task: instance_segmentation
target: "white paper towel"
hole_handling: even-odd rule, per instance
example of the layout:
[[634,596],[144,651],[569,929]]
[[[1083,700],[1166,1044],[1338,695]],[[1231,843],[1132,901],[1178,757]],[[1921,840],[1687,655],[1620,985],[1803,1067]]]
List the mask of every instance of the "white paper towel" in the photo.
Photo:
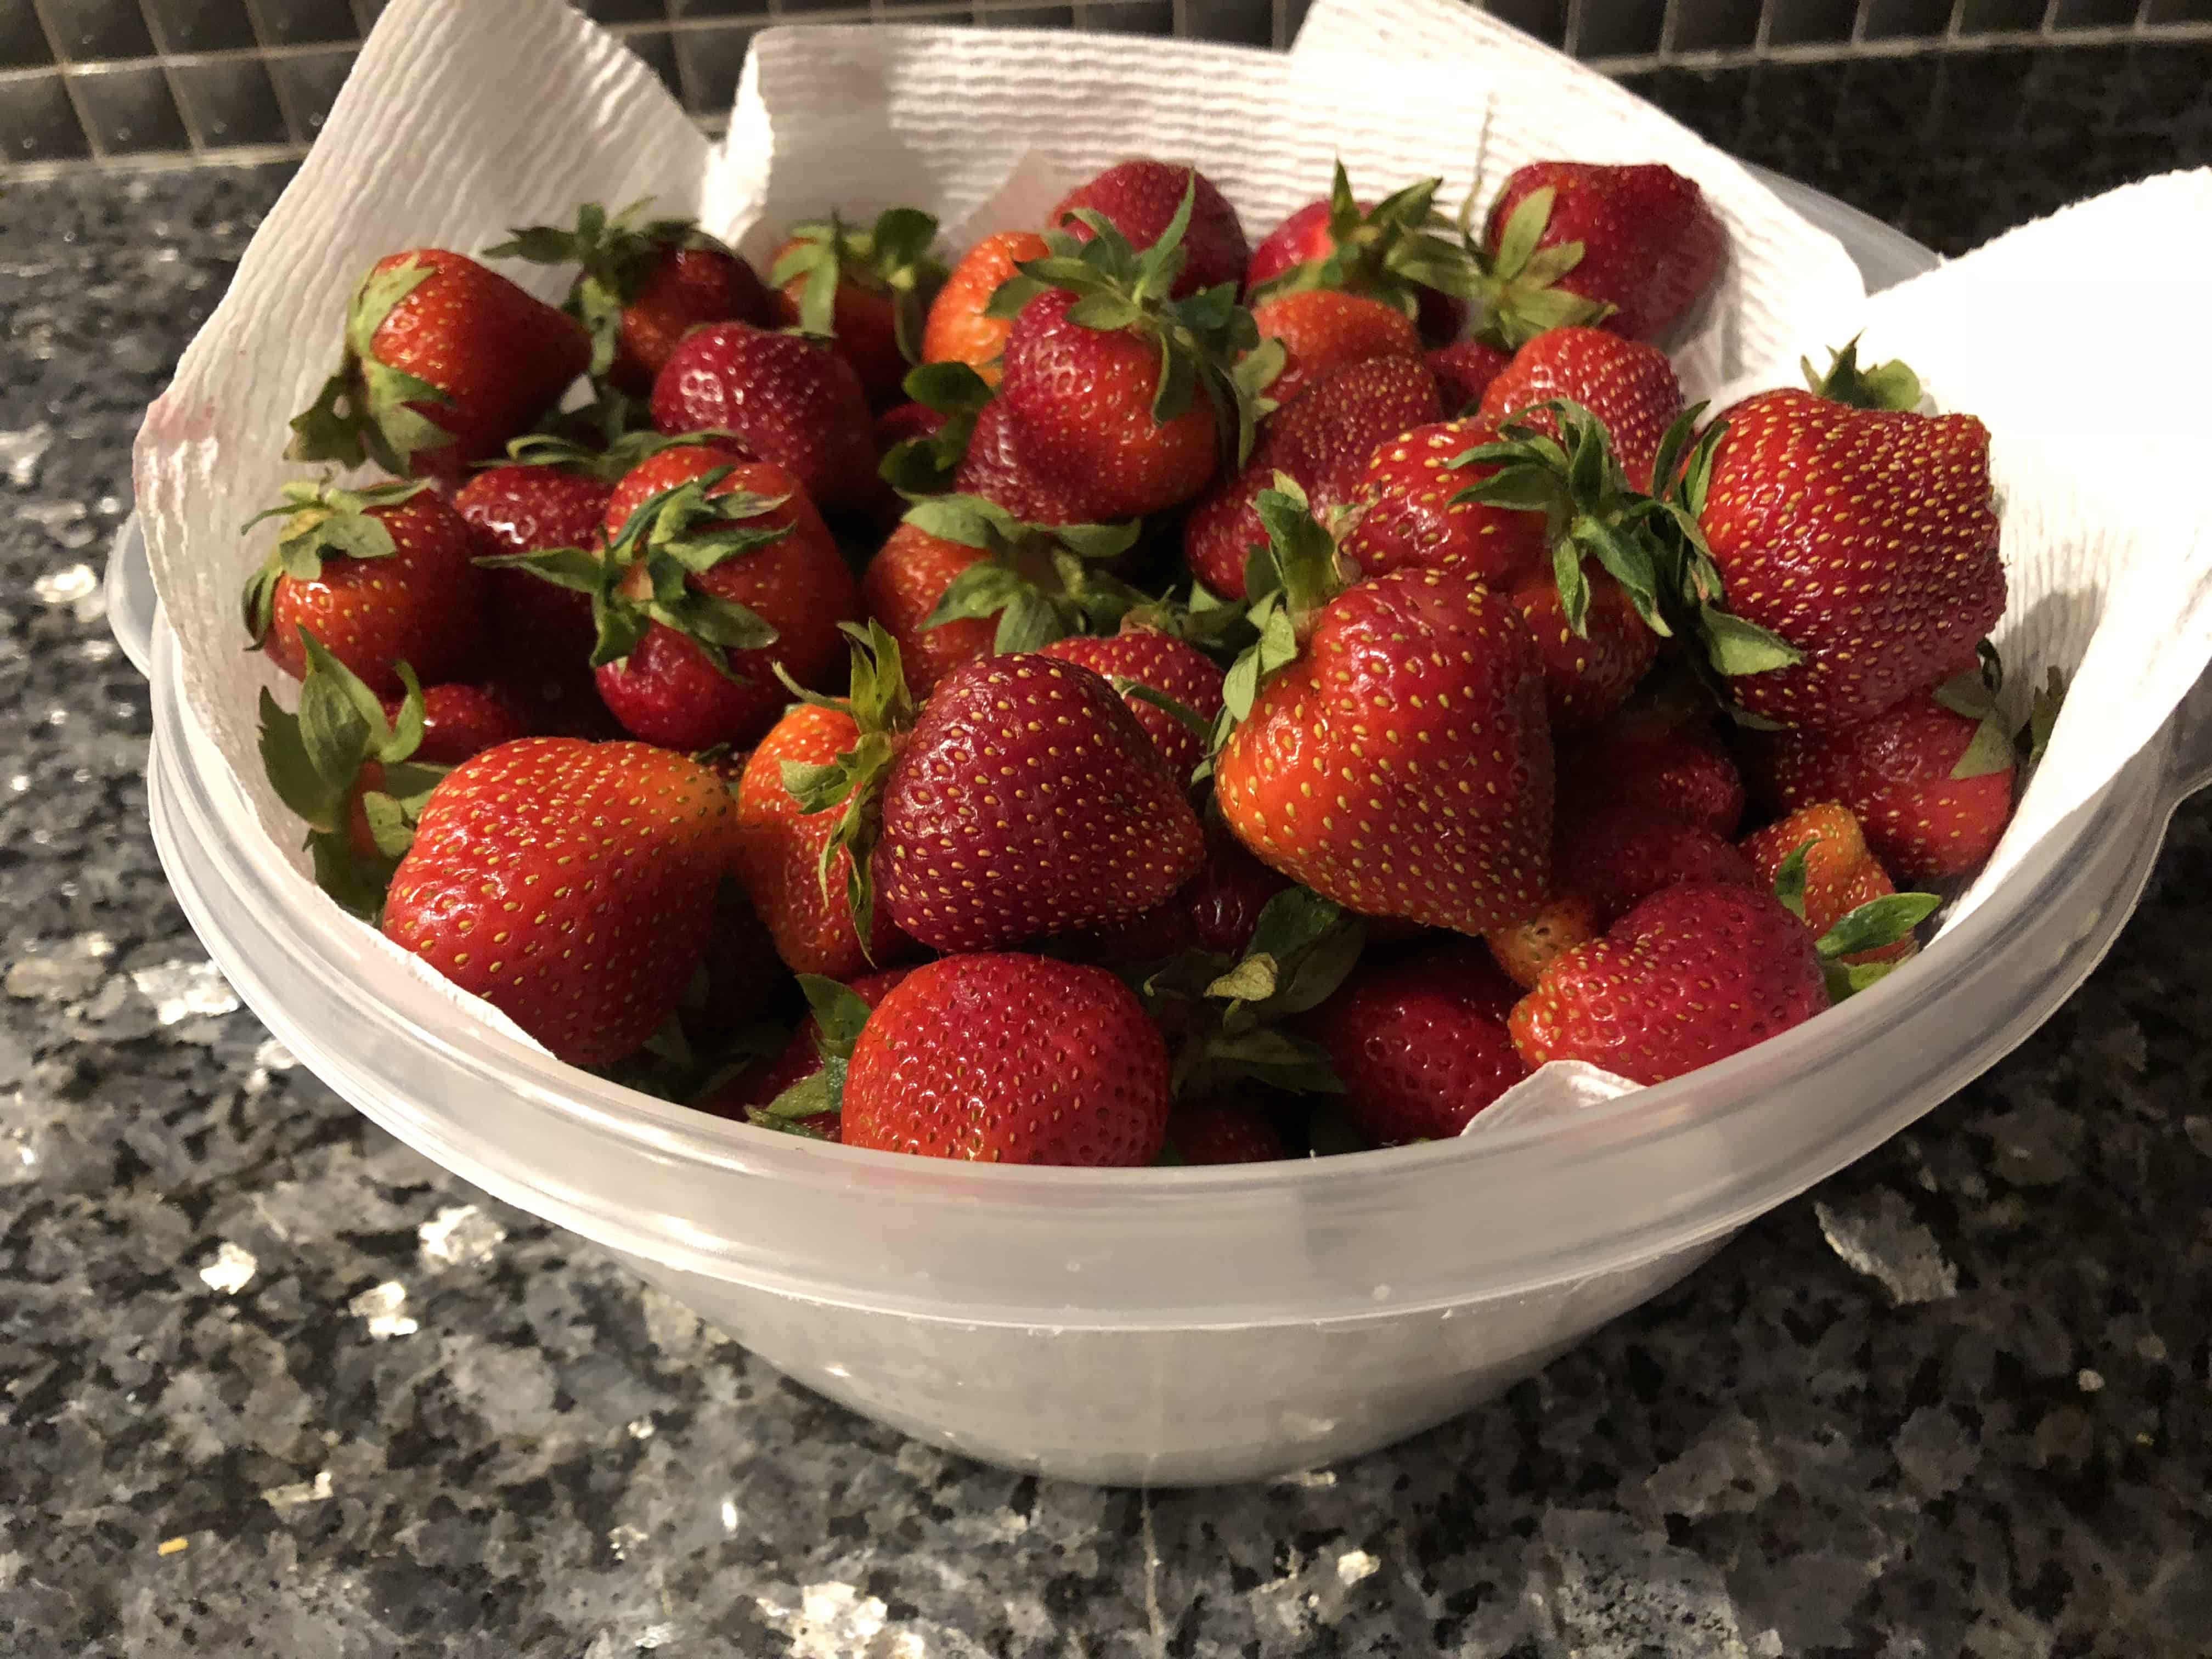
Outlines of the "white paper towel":
[[[295,876],[299,902],[327,903],[300,872],[297,827],[263,783],[254,739],[254,694],[267,683],[289,702],[291,686],[240,646],[234,595],[275,531],[241,538],[236,526],[302,470],[281,459],[288,417],[310,398],[333,357],[345,296],[374,257],[414,245],[481,250],[518,222],[568,221],[579,203],[654,197],[665,212],[691,212],[758,258],[787,222],[836,206],[855,219],[904,202],[977,229],[1127,154],[1194,160],[1237,204],[1255,243],[1288,211],[1320,195],[1340,155],[1364,191],[1441,173],[1448,203],[1538,156],[1664,161],[1698,179],[1733,234],[1721,299],[1672,342],[1693,396],[1758,375],[1792,381],[1796,356],[1864,326],[1879,356],[1909,351],[1944,404],[1979,412],[1996,432],[2014,599],[2002,636],[2022,685],[2051,662],[2081,673],[2078,694],[1994,872],[2100,785],[2150,735],[2210,655],[2203,515],[2126,482],[2177,475],[2146,464],[2179,443],[2172,351],[2151,332],[2159,311],[2104,303],[2104,250],[2179,219],[2200,249],[2212,236],[2205,176],[2143,185],[2031,229],[1869,305],[1839,245],[1795,216],[1739,166],[1606,80],[1449,0],[1318,0],[1291,56],[1182,42],[945,28],[773,28],[757,37],[725,147],[709,147],[647,68],[558,0],[394,0],[377,26],[316,145],[141,431],[135,477],[155,582],[180,645],[187,706]],[[2020,342],[2051,318],[2098,319],[2090,395],[2068,396]],[[1543,1074],[1516,1092],[1513,1112],[1593,1098],[1589,1079]],[[509,274],[550,297],[565,275],[521,266]],[[529,86],[528,99],[483,96],[494,86]]]

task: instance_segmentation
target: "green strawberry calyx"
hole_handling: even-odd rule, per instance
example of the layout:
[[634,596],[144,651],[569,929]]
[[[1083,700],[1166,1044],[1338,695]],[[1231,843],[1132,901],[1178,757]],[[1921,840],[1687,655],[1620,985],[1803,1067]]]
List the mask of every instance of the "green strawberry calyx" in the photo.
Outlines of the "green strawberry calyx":
[[[406,663],[394,665],[406,693],[396,718],[388,720],[379,697],[305,628],[299,630],[307,664],[295,713],[284,711],[265,687],[259,697],[260,750],[266,775],[279,799],[307,825],[307,840],[318,884],[347,909],[373,922],[378,920],[392,875],[410,844],[422,809],[447,769],[410,761],[423,736],[423,697],[416,677]],[[364,829],[370,848],[359,844]]]
[[1424,289],[1464,299],[1476,297],[1480,286],[1477,269],[1464,244],[1451,235],[1452,223],[1432,205],[1443,179],[1431,177],[1405,186],[1363,212],[1353,193],[1341,161],[1334,167],[1329,201],[1328,228],[1332,248],[1328,255],[1300,264],[1255,288],[1246,298],[1255,305],[1290,294],[1326,289],[1359,294],[1393,306],[1409,317],[1416,317]]
[[822,338],[834,337],[836,298],[840,284],[848,282],[891,299],[896,340],[908,363],[919,362],[922,331],[932,301],[947,276],[947,268],[930,254],[939,228],[935,216],[908,206],[884,210],[869,230],[849,229],[837,216],[792,226],[789,246],[775,262],[769,282],[779,289],[804,279],[798,301],[799,331]]
[[1902,361],[1893,360],[1862,368],[1857,361],[1858,336],[1840,349],[1830,349],[1830,366],[1825,374],[1815,370],[1809,358],[1801,359],[1801,367],[1808,388],[1818,396],[1858,410],[1908,411],[1917,409],[1922,398],[1922,386],[1917,374]]
[[[1247,559],[1245,621],[1254,637],[1231,664],[1224,680],[1224,706],[1212,729],[1212,751],[1218,753],[1235,727],[1249,717],[1259,690],[1271,677],[1298,659],[1325,605],[1351,584],[1352,574],[1339,549],[1341,514],[1327,526],[1316,519],[1304,490],[1287,473],[1276,472],[1273,488],[1258,491],[1253,505],[1268,535],[1267,542],[1254,547]],[[1196,781],[1209,769],[1201,766]]]
[[954,495],[926,498],[910,507],[903,521],[941,539],[981,550],[991,556],[956,575],[921,626],[930,629],[957,620],[998,618],[993,648],[996,653],[1030,653],[1068,635],[1110,632],[1144,596],[1101,568],[1134,544],[1140,522],[1042,526],[1022,521],[995,503],[975,495]]
[[820,1115],[842,1113],[844,1085],[853,1052],[872,1012],[866,1000],[840,981],[818,975],[801,974],[796,976],[817,1028],[814,1042],[822,1063],[817,1071],[786,1088],[764,1107],[747,1109],[748,1120],[757,1127],[817,1138],[823,1138],[804,1121]]
[[743,442],[736,434],[717,428],[676,434],[665,434],[647,428],[623,429],[602,444],[584,441],[558,430],[526,433],[508,441],[503,457],[478,463],[478,471],[515,465],[546,467],[579,474],[612,485],[648,458],[671,448]]
[[258,649],[273,625],[274,604],[279,581],[313,582],[321,580],[325,557],[371,560],[395,556],[398,547],[378,510],[399,505],[430,488],[427,481],[398,482],[356,489],[339,489],[328,483],[295,480],[282,485],[283,502],[250,517],[240,527],[241,535],[271,517],[283,519],[278,540],[265,561],[247,580],[242,595],[242,615],[246,631]]
[[375,337],[393,312],[436,272],[411,254],[385,270],[371,269],[348,304],[340,366],[325,381],[313,403],[289,422],[294,436],[286,452],[288,459],[357,466],[371,461],[393,475],[406,476],[417,453],[453,445],[453,436],[420,407],[451,405],[450,394],[430,382],[380,361],[374,351]]
[[937,432],[899,441],[890,448],[878,466],[879,476],[908,501],[947,490],[968,449],[977,417],[994,396],[992,386],[965,362],[945,362],[921,364],[909,371],[902,383],[908,398],[946,417]]
[[1133,988],[1156,1018],[1171,1005],[1181,1005],[1171,1083],[1178,1098],[1197,1099],[1235,1080],[1255,1080],[1294,1092],[1342,1093],[1343,1087],[1319,1044],[1283,1028],[1284,1023],[1310,1012],[1335,992],[1357,963],[1366,938],[1363,919],[1307,889],[1295,886],[1274,896],[1262,909],[1246,951],[1239,957],[1195,949],[1130,973]]
[[701,231],[694,220],[677,217],[647,219],[644,216],[653,199],[646,197],[611,216],[600,203],[584,204],[573,230],[544,224],[513,228],[510,240],[484,250],[488,258],[515,258],[542,264],[576,264],[581,270],[562,308],[584,325],[592,343],[589,373],[595,380],[606,374],[616,355],[622,315],[664,253],[670,249],[698,248],[735,258],[726,245]]
[[1196,197],[1194,172],[1175,214],[1157,242],[1139,254],[1105,216],[1085,208],[1073,215],[1094,234],[1087,241],[1060,228],[1043,233],[1048,252],[1021,264],[993,295],[984,314],[1011,320],[1040,294],[1058,289],[1079,296],[1066,318],[1076,325],[1103,332],[1127,331],[1155,345],[1161,362],[1150,412],[1155,425],[1165,425],[1188,411],[1202,392],[1212,407],[1223,449],[1238,467],[1249,458],[1267,402],[1262,393],[1283,368],[1286,353],[1279,339],[1262,340],[1249,312],[1237,303],[1236,283],[1223,283],[1179,301],[1170,297],[1188,258],[1183,242]]
[[1558,286],[1559,280],[1580,264],[1586,248],[1579,240],[1539,246],[1549,223],[1557,193],[1552,186],[1530,191],[1506,218],[1494,247],[1489,247],[1474,226],[1474,198],[1470,194],[1458,216],[1461,239],[1474,276],[1466,295],[1477,302],[1472,337],[1510,352],[1548,329],[1572,325],[1595,325],[1616,308]]
[[704,659],[727,679],[738,678],[726,653],[764,649],[778,638],[776,629],[750,609],[695,586],[694,579],[789,534],[788,526],[761,526],[744,523],[772,511],[789,498],[719,488],[733,469],[724,465],[655,493],[638,505],[603,551],[574,546],[480,557],[475,562],[489,568],[518,568],[550,583],[586,593],[592,599],[597,638],[590,663],[595,667],[623,660],[656,623],[699,644]]
[[838,817],[818,855],[817,876],[825,899],[829,899],[837,854],[849,854],[846,878],[847,903],[863,954],[867,956],[873,930],[872,854],[881,833],[881,799],[893,763],[917,714],[917,704],[905,680],[897,641],[873,619],[866,624],[840,623],[852,642],[848,695],[834,698],[799,687],[778,663],[775,672],[799,702],[848,714],[857,728],[854,745],[826,763],[782,763],[781,783],[805,816],[836,810]]
[[[1876,982],[1900,965],[1899,962],[1850,962],[1848,958],[1887,949],[1913,936],[1916,929],[1944,902],[1938,895],[1915,891],[1883,895],[1862,904],[1839,918],[1814,942],[1832,1001],[1840,1001]],[[1806,920],[1807,860],[1818,838],[1810,837],[1788,853],[1778,868],[1773,884],[1774,895],[1801,922]]]

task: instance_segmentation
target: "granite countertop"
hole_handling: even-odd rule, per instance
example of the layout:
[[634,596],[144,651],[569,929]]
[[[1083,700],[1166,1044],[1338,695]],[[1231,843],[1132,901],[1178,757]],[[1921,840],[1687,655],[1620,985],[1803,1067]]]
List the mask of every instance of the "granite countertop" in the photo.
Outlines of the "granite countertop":
[[[98,580],[106,540],[125,511],[134,426],[283,179],[281,171],[211,171],[64,181],[0,198],[0,840],[7,945],[0,1031],[0,1648],[68,1656],[2174,1656],[2207,1652],[2212,1580],[2212,800],[2182,811],[2141,911],[2082,992],[2018,1053],[1875,1156],[1755,1224],[1708,1267],[1487,1407],[1392,1450],[1263,1487],[1148,1495],[1039,1483],[929,1451],[794,1389],[586,1244],[478,1195],[357,1117],[274,1044],[213,971],[168,895],[144,823],[145,690],[105,633]],[[1923,157],[1912,211],[1938,220]],[[1831,189],[1855,177],[1831,149],[1820,164]]]

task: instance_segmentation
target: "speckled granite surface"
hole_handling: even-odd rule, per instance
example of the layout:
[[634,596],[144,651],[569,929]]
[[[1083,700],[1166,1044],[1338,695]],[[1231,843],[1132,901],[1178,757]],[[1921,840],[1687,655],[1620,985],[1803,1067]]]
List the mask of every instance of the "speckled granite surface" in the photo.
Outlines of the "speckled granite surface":
[[143,826],[144,691],[105,636],[94,578],[124,501],[135,416],[215,296],[280,177],[228,172],[40,187],[0,200],[0,860],[6,948],[0,1037],[0,1651],[46,1656],[1458,1656],[1537,1659],[1859,1654],[1893,1658],[2200,1655],[2212,1649],[2212,802],[2183,811],[2145,905],[2101,971],[2048,1027],[1985,1079],[1874,1158],[1756,1224],[1705,1270],[1486,1409],[1388,1453],[1264,1488],[1152,1496],[1046,1485],[944,1459],[795,1390],[576,1241],[479,1198],[361,1121],[274,1047],[211,972],[168,896]]

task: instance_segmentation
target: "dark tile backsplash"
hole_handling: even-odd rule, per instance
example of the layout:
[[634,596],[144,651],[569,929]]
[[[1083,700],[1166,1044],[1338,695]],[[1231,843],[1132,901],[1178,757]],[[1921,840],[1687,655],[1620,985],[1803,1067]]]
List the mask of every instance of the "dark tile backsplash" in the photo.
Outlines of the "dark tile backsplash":
[[[299,148],[313,141],[385,0],[0,0],[0,172],[183,154]],[[2212,38],[2211,0],[1470,0],[1540,39],[1619,73],[1636,76],[1842,58],[1894,64],[1899,52],[1935,54],[1947,62],[1923,76],[1879,69],[1867,83],[1884,108],[1925,82],[1935,86],[1935,108],[1978,122],[1994,107],[1977,71],[1963,67],[1988,36],[2087,40],[2070,50],[2160,51]],[[1157,34],[1281,46],[1295,35],[1310,0],[573,0],[584,11],[618,33],[693,112],[712,125],[726,117],[754,33],[775,21],[908,21]],[[1775,131],[1789,150],[1814,162],[1833,124],[1791,112]],[[2202,89],[2151,68],[2141,110],[2161,109]],[[2148,117],[2124,109],[2111,112],[2112,125],[2149,134]],[[1727,96],[1740,103],[1764,102],[1758,83],[1739,81]],[[1675,78],[1686,98],[1705,96]]]

